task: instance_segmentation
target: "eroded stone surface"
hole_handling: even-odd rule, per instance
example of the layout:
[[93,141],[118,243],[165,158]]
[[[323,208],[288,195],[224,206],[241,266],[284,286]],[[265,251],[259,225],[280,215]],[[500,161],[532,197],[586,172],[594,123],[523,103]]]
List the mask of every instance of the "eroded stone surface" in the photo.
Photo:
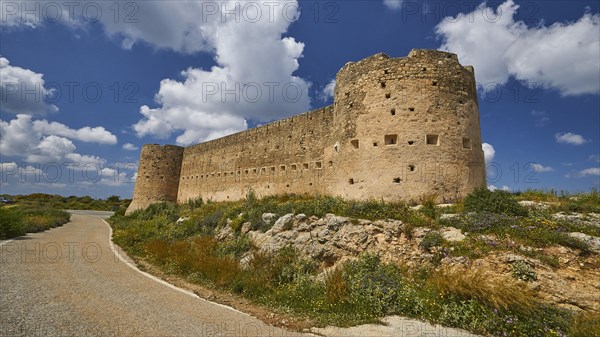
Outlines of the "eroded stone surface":
[[251,189],[258,197],[277,194],[335,195],[350,199],[365,199],[418,201],[425,196],[436,195],[439,202],[449,202],[463,197],[475,188],[485,186],[485,172],[475,80],[472,67],[460,65],[455,54],[431,50],[413,50],[407,57],[391,58],[384,54],[378,54],[359,61],[346,64],[337,74],[333,105],[218,139],[185,148],[173,146],[143,145],[133,201],[128,213],[156,202],[167,201],[183,202],[201,197],[205,200],[226,201],[243,199]]

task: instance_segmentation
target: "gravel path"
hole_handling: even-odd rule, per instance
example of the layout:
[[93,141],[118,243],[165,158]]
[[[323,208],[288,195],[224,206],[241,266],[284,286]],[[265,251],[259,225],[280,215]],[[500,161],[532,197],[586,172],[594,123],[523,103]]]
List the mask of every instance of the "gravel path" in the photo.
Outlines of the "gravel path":
[[113,253],[109,239],[110,229],[99,217],[108,215],[88,212],[73,212],[71,222],[61,227],[10,241],[0,242],[0,336],[140,336],[300,336],[300,334],[269,326],[255,318],[230,308],[203,300],[164,284],[137,271]]

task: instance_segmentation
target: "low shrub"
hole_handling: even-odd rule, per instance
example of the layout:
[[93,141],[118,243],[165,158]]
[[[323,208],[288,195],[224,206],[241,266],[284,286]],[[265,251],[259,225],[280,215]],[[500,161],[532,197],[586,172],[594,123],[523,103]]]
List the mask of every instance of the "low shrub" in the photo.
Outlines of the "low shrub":
[[443,237],[439,232],[435,231],[431,231],[427,233],[426,233],[420,245],[421,248],[430,253],[432,252],[432,248],[440,246],[444,243],[444,239]]
[[505,191],[495,190],[497,191],[491,191],[486,188],[480,188],[467,195],[464,200],[464,210],[467,212],[490,213],[518,216],[527,216],[527,209],[520,205],[513,195]]
[[529,264],[524,261],[520,260],[513,263],[511,267],[512,271],[512,277],[527,282],[533,281],[537,280],[537,275],[534,270]]
[[38,206],[16,206],[12,207],[0,207],[0,239],[7,239],[23,235],[27,233],[39,232],[65,224],[70,220],[70,214],[65,211]]

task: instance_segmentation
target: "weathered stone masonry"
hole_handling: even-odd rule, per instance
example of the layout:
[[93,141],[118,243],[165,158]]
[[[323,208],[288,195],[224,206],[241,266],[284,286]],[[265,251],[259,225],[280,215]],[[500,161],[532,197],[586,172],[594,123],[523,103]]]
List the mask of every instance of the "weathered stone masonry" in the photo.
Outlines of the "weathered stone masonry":
[[297,193],[336,195],[351,199],[416,200],[426,195],[435,195],[440,202],[456,200],[477,187],[485,186],[485,169],[473,67],[460,65],[455,54],[431,50],[414,50],[405,58],[390,58],[384,54],[378,54],[355,63],[348,63],[337,74],[333,105],[208,142],[188,147],[143,145],[134,196],[128,213],[156,202],[169,201],[183,202],[200,197],[217,201],[242,199],[251,189],[261,196],[274,194]]

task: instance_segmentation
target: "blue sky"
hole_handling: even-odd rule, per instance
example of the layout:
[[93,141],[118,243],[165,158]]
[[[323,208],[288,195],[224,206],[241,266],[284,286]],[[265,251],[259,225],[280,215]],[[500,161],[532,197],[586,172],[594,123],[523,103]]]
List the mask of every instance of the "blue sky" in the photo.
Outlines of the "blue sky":
[[596,1],[490,1],[486,3],[467,1],[273,1],[265,3],[244,1],[186,1],[72,2],[2,1],[0,8],[0,143],[1,193],[22,194],[37,192],[105,197],[113,194],[131,198],[140,146],[145,143],[189,145],[333,103],[329,91],[336,73],[344,64],[382,52],[394,57],[406,56],[412,48],[440,49],[457,53],[462,64],[474,64],[478,84],[482,132],[488,163],[489,188],[520,190],[531,188],[578,192],[600,187],[600,4]]

